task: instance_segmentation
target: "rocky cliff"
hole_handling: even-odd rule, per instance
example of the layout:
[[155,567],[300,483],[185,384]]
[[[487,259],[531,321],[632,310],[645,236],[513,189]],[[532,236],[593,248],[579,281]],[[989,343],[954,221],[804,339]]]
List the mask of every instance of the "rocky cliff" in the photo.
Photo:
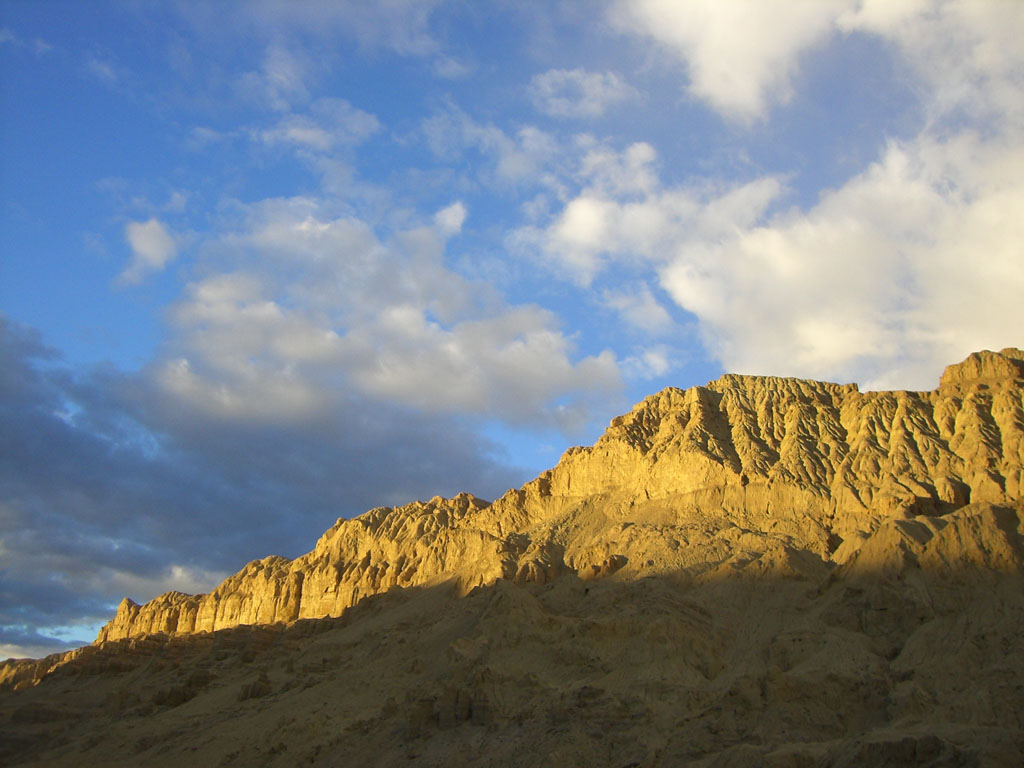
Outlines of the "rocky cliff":
[[[703,387],[665,390],[642,401],[629,414],[616,418],[593,447],[569,449],[555,468],[491,504],[467,494],[371,511],[353,520],[338,520],[306,555],[291,561],[276,556],[254,561],[206,595],[165,594],[141,606],[126,598],[96,640],[103,642],[153,633],[182,634],[339,615],[363,598],[395,588],[454,583],[461,592],[502,579],[544,583],[566,572],[588,579],[620,573],[619,579],[664,574],[698,580],[743,570],[819,576],[840,565],[850,569],[879,565],[893,555],[894,536],[926,562],[968,561],[981,566],[1017,567],[1021,558],[1016,531],[1024,469],[1024,352],[980,352],[946,369],[936,390],[928,392],[860,392],[856,386],[780,378],[728,375]],[[1017,511],[994,512],[999,504]]]
[[340,764],[516,766],[573,765],[803,768],[1017,766],[1024,764],[1024,508],[1020,493],[1024,460],[1024,353],[981,352],[948,369],[932,392],[861,392],[853,385],[729,375],[702,388],[664,390],[615,420],[594,447],[570,449],[555,468],[490,504],[468,495],[376,510],[332,526],[305,557],[256,560],[206,595],[166,594],[142,606],[126,600],[94,644],[64,654],[0,664],[0,764],[15,766],[335,766]]

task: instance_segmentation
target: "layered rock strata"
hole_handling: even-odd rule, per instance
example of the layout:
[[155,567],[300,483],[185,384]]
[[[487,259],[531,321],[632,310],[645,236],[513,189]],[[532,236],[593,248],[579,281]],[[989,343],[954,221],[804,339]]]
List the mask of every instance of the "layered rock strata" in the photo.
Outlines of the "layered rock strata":
[[966,564],[1012,570],[1022,563],[1019,525],[1024,467],[1024,352],[980,352],[946,369],[936,390],[928,392],[860,392],[856,386],[781,378],[727,375],[703,387],[665,390],[642,401],[629,414],[616,418],[593,447],[569,449],[556,467],[491,504],[467,494],[394,508],[377,508],[353,520],[338,520],[308,554],[291,561],[277,556],[254,561],[206,595],[167,593],[141,606],[126,598],[96,639],[99,643],[159,632],[174,635],[339,615],[365,597],[398,588],[452,583],[461,592],[502,579],[544,583],[570,572],[586,579],[670,574],[681,580],[704,581],[739,572],[768,572],[807,578],[885,568],[893,556],[940,569]]

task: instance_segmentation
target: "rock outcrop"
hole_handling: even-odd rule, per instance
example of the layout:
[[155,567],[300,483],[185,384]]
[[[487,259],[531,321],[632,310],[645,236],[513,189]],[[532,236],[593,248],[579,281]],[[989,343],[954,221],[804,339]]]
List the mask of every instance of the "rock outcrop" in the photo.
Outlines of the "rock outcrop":
[[861,392],[853,385],[731,375],[690,390],[665,389],[615,420],[593,447],[569,449],[555,468],[490,504],[467,494],[370,512],[330,527],[307,556],[256,560],[206,595],[166,594],[142,606],[126,600],[94,644],[64,654],[0,664],[0,764],[15,766],[334,766],[340,764],[517,766],[543,764],[665,767],[1014,766],[1024,765],[1024,446],[1024,353],[981,352],[946,370],[935,392]]
[[394,588],[453,583],[461,593],[503,579],[544,583],[566,572],[591,579],[618,573],[620,579],[670,573],[680,578],[703,579],[748,568],[815,577],[843,564],[863,568],[925,539],[931,543],[914,556],[925,565],[967,561],[1011,567],[1020,562],[1019,543],[1001,507],[1020,509],[1024,467],[1024,352],[978,352],[944,371],[938,389],[928,392],[860,392],[857,386],[768,377],[727,375],[703,387],[665,390],[642,401],[629,414],[616,418],[593,447],[569,449],[556,467],[491,504],[467,494],[394,508],[377,508],[353,520],[338,520],[306,555],[291,561],[275,556],[252,562],[207,595],[165,594],[141,606],[126,599],[96,640],[104,642],[152,633],[185,634],[238,626],[337,616],[364,598]]

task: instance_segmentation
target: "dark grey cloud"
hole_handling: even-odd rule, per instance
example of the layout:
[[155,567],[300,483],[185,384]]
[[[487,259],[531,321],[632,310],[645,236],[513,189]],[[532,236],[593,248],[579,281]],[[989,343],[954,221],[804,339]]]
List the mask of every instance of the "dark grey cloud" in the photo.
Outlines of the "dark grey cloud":
[[422,414],[338,392],[330,410],[305,421],[219,419],[168,396],[145,371],[129,374],[108,366],[73,371],[35,332],[0,315],[0,645],[35,649],[68,644],[54,637],[54,628],[90,625],[108,618],[113,607],[125,594],[141,601],[169,588],[203,589],[251,559],[277,553],[291,558],[311,549],[317,537],[339,517],[352,517],[370,508],[466,490],[490,498],[526,480],[523,473],[503,465],[494,448],[472,431],[472,425],[453,417]]

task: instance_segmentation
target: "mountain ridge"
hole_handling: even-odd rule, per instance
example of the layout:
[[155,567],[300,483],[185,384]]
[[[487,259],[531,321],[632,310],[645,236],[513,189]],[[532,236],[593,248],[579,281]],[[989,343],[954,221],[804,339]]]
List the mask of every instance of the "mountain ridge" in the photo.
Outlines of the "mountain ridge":
[[888,520],[950,513],[973,502],[1018,505],[1024,474],[1024,420],[1021,403],[1024,352],[1010,348],[998,352],[980,351],[945,369],[937,389],[927,392],[861,392],[857,386],[788,378],[727,374],[703,387],[663,389],[614,419],[593,446],[569,448],[555,467],[490,503],[469,494],[374,509],[351,520],[340,519],[322,535],[312,551],[291,561],[276,556],[252,561],[205,596],[168,592],[141,606],[126,598],[96,639],[100,643],[156,632],[175,634],[217,630],[234,626],[337,616],[363,598],[396,587],[424,586],[452,580],[461,592],[502,579],[544,583],[568,571],[585,578],[677,571],[693,576],[722,567],[739,547],[764,554],[786,547],[820,559],[818,570],[844,565]]
[[1024,352],[979,352],[948,368],[930,392],[862,392],[854,385],[729,374],[701,388],[662,390],[615,419],[594,446],[570,448],[555,467],[491,503],[468,494],[379,508],[330,526],[309,553],[293,560],[274,556],[252,561],[205,596],[169,592],[142,606],[126,600],[94,644],[43,659],[0,662],[0,763],[15,766],[232,766],[441,765],[594,765],[715,768],[1015,767],[1024,764],[1024,508],[1020,494],[1024,449]]

